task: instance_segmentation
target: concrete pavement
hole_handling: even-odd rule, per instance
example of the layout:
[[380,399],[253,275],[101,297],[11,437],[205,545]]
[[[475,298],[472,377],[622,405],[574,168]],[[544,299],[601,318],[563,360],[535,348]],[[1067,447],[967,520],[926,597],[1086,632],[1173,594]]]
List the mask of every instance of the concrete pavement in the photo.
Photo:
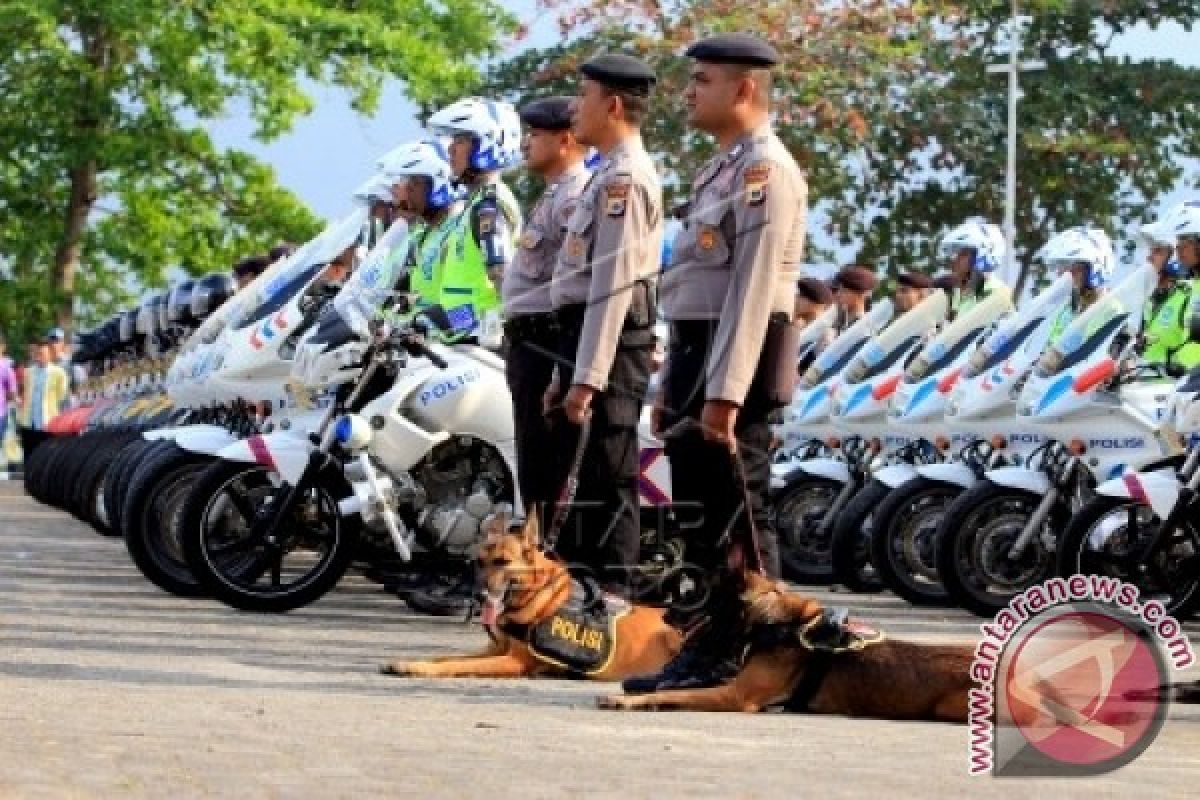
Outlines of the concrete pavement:
[[[966,730],[957,726],[788,715],[611,714],[592,709],[593,698],[611,687],[563,681],[413,681],[380,676],[376,669],[383,659],[465,651],[478,646],[484,634],[457,621],[417,617],[372,584],[357,578],[309,609],[277,617],[239,613],[208,600],[184,600],[161,593],[137,574],[119,540],[105,539],[66,514],[37,505],[12,482],[0,485],[0,798],[215,797],[260,798],[469,797],[925,797],[932,795],[1012,798],[1052,792],[1057,797],[1186,797],[1200,790],[1200,707],[1176,707],[1156,744],[1135,764],[1103,778],[1071,781],[1000,781],[966,775]],[[955,609],[912,609],[895,598],[834,596],[897,637],[970,640],[978,621]]]

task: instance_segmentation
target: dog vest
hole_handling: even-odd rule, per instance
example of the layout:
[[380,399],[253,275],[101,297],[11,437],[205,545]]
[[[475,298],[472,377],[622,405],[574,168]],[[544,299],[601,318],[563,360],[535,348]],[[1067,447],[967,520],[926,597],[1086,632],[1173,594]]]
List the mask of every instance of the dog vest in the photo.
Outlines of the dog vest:
[[528,625],[506,622],[498,626],[502,633],[526,643],[534,655],[541,661],[567,671],[573,677],[589,677],[603,672],[611,663],[617,643],[617,621],[631,611],[629,604],[619,598],[604,595],[594,581],[572,578],[568,600],[548,618],[533,625]]

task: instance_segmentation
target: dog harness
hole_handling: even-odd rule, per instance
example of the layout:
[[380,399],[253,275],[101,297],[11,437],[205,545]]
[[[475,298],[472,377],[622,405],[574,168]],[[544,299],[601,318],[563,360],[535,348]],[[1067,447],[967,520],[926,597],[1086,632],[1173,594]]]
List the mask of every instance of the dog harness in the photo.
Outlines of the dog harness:
[[617,621],[631,611],[631,606],[622,599],[603,593],[594,580],[572,577],[568,599],[549,618],[532,625],[504,622],[497,626],[502,633],[525,643],[540,661],[566,671],[573,678],[591,677],[607,669],[615,653],[617,641]]
[[759,651],[778,647],[799,645],[810,652],[803,677],[783,705],[784,710],[790,712],[807,712],[839,655],[860,650],[883,641],[884,633],[856,620],[849,620],[847,609],[828,609],[798,630],[794,625],[765,625],[756,631],[751,648]]

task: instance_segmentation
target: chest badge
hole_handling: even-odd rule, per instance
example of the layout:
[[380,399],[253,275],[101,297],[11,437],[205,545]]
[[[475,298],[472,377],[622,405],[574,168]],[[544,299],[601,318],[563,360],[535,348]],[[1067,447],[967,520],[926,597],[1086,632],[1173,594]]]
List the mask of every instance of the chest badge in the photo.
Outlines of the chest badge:
[[577,259],[584,256],[584,239],[576,234],[571,233],[566,244],[567,253],[570,258]]
[[698,236],[698,244],[700,249],[706,251],[712,250],[716,246],[717,240],[717,236],[715,228],[708,226],[704,226],[700,228]]
[[533,232],[533,231],[527,228],[526,230],[522,232],[520,239],[520,246],[526,249],[531,249],[537,244],[537,237]]

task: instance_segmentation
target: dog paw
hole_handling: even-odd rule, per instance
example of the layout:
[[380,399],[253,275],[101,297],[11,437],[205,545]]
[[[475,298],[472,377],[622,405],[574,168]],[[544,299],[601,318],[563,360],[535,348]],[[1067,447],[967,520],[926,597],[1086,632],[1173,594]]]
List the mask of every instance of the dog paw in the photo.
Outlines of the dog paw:
[[602,710],[624,711],[641,710],[641,706],[637,702],[637,698],[620,695],[606,696],[598,697],[596,701],[597,707]]
[[382,674],[386,675],[402,677],[418,677],[425,674],[419,663],[413,662],[396,661],[382,665],[380,670]]

